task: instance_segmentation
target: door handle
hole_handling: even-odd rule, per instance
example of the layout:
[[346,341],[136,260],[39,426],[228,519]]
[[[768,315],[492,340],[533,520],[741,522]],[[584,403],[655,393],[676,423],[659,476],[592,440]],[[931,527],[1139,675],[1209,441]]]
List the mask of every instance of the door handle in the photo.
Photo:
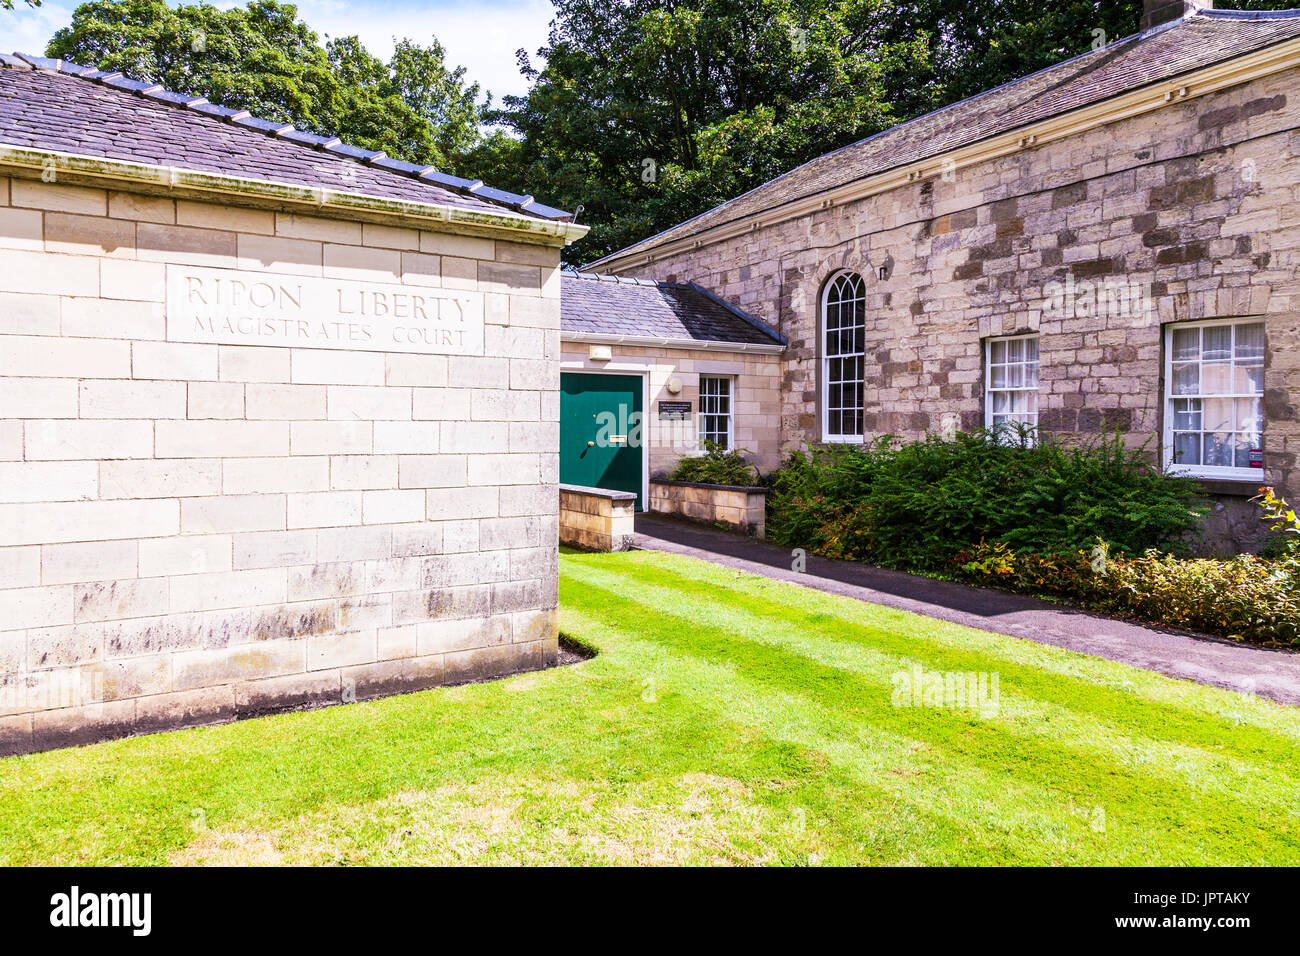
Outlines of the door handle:
[[594,441],[590,441],[587,443],[587,447],[594,447],[595,443]]

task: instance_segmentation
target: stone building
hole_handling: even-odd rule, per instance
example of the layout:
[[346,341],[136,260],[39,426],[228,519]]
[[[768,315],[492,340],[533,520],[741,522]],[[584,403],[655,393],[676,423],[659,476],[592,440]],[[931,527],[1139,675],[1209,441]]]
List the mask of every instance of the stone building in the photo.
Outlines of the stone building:
[[544,666],[556,658],[560,248],[586,231],[559,209],[122,77],[51,60],[4,56],[0,68],[0,754],[313,704],[351,700]]
[[649,506],[649,477],[664,475],[685,455],[698,454],[706,441],[727,449],[739,449],[764,472],[778,466],[781,457],[778,418],[770,412],[780,401],[780,357],[785,347],[785,338],[765,323],[696,285],[567,272],[561,278],[560,481],[569,484],[635,493],[637,511]]
[[910,437],[1019,420],[1073,439],[1116,428],[1163,466],[1202,477],[1217,506],[1207,525],[1212,546],[1248,546],[1262,530],[1248,498],[1267,482],[1300,499],[1300,421],[1296,409],[1300,371],[1300,11],[1257,13],[1218,11],[1180,0],[1147,0],[1142,32],[818,158],[717,208],[591,264],[593,271],[703,286],[772,326],[790,343],[780,357],[780,401],[763,411],[778,426],[782,451],[818,442],[861,442],[886,432]]

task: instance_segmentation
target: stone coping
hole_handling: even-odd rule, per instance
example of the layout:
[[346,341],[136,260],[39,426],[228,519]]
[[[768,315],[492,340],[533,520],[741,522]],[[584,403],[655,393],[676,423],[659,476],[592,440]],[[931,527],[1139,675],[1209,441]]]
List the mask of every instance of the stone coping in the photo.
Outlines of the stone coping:
[[618,501],[633,500],[637,497],[635,493],[566,484],[559,484],[559,492],[565,492],[589,495],[595,497]]
[[689,487],[727,491],[767,494],[770,489],[765,486],[743,486],[698,482],[660,478],[651,478],[651,485],[657,484],[682,487]]

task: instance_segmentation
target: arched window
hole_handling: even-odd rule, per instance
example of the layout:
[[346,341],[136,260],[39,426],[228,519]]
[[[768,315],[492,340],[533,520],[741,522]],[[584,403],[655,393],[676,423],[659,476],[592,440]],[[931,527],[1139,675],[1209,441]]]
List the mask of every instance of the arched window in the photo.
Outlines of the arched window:
[[860,442],[863,437],[863,389],[865,334],[865,283],[860,275],[845,271],[832,276],[825,286],[822,304],[822,428],[824,441]]

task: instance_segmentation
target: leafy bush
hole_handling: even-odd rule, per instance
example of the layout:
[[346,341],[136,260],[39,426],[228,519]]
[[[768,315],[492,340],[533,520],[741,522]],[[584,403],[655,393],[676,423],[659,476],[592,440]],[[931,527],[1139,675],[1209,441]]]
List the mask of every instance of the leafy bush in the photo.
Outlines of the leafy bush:
[[1266,519],[1272,521],[1271,530],[1281,533],[1279,538],[1275,540],[1271,555],[1286,574],[1292,587],[1300,588],[1300,519],[1286,501],[1276,495],[1273,487],[1264,487],[1255,499],[1264,511]]
[[1091,608],[1138,618],[1148,622],[1264,644],[1300,645],[1300,593],[1280,566],[1247,554],[1229,560],[1199,559],[1190,560],[1151,551],[1139,557],[1111,557],[1101,548],[1061,555],[1016,553],[1000,542],[981,544],[960,555],[960,575],[971,582],[1035,594],[1063,597]]
[[985,540],[1003,542],[1013,551],[1066,555],[1090,548],[1099,536],[1119,554],[1140,554],[1152,546],[1183,552],[1200,511],[1194,506],[1199,488],[1195,479],[1168,476],[1149,465],[1143,449],[1128,448],[1118,434],[1103,434],[1079,446],[1066,446],[1024,429],[993,434],[980,430],[947,440],[933,435],[919,441],[903,442],[890,435],[862,446],[836,445],[793,453],[772,479],[767,528],[769,537],[788,546],[905,569],[938,571],[951,569],[956,554]]
[[1226,561],[1208,559],[1186,560],[1149,553],[1136,560],[1118,562],[1112,571],[1118,606],[1145,620],[1238,639],[1277,644],[1300,644],[1300,596],[1281,569],[1248,553]]
[[757,470],[746,461],[739,450],[726,451],[714,442],[705,441],[705,454],[681,458],[667,477],[671,480],[676,480],[725,485],[752,486],[759,480]]

